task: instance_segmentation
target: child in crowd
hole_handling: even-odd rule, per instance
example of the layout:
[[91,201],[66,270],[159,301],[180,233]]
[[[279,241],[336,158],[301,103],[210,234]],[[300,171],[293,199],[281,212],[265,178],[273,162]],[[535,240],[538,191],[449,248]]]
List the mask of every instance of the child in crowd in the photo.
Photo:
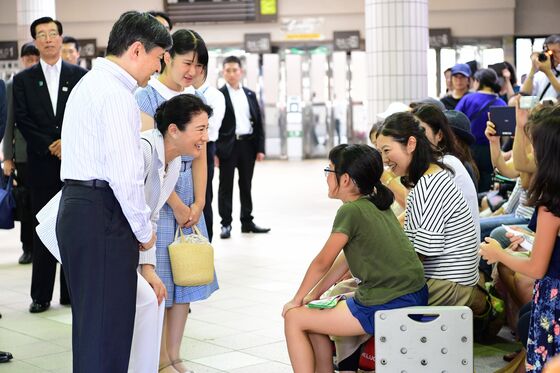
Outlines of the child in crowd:
[[537,169],[528,191],[529,203],[537,207],[528,227],[536,232],[533,248],[530,257],[517,257],[502,249],[498,241],[486,237],[486,243],[481,244],[480,254],[490,263],[500,262],[517,272],[536,279],[534,289],[527,347],[527,355],[526,366],[527,372],[538,373],[542,372],[546,362],[560,350],[560,336],[558,320],[560,319],[560,297],[558,293],[560,288],[560,200],[558,192],[560,188],[560,153],[560,106],[537,108],[531,114],[525,129],[533,145]]
[[[344,202],[337,212],[331,233],[323,248],[311,263],[294,298],[284,306],[282,315],[285,319],[285,333],[292,367],[296,373],[312,373],[316,371],[332,371],[332,349],[329,335],[346,336],[374,334],[374,315],[377,310],[423,305],[427,303],[428,295],[421,264],[411,245],[390,208],[393,201],[392,193],[380,182],[383,166],[381,156],[375,149],[365,145],[350,145],[342,144],[332,149],[329,154],[329,166],[325,169],[329,197]],[[310,294],[319,282],[329,288],[349,270],[360,281],[354,296],[341,301],[332,309],[320,310],[303,307],[310,301],[316,299],[325,289],[316,289]],[[323,279],[328,272],[330,279]]]

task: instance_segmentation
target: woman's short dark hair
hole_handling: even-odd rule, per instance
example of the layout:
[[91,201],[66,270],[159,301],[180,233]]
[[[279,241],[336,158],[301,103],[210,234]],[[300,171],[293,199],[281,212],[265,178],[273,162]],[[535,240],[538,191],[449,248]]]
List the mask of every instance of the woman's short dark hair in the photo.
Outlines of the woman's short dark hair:
[[440,160],[440,153],[435,150],[425,135],[425,130],[411,112],[403,112],[393,114],[386,118],[377,135],[390,136],[397,142],[405,146],[407,145],[410,137],[416,138],[416,145],[408,171],[407,175],[401,177],[401,182],[405,187],[410,188],[414,187],[419,180],[429,168],[432,163],[436,164],[441,168],[454,174],[454,171]]
[[205,112],[210,118],[213,112],[212,108],[195,95],[189,94],[180,94],[161,104],[156,110],[154,117],[158,129],[164,136],[167,131],[170,124],[175,124],[180,131],[184,131],[192,119],[194,115]]
[[491,88],[494,93],[499,93],[501,89],[498,78],[497,74],[494,70],[490,69],[479,69],[474,75],[474,79],[479,82],[478,90],[482,90],[485,87]]
[[30,27],[30,31],[31,35],[34,40],[36,39],[36,28],[38,25],[51,23],[55,23],[57,27],[58,34],[61,35],[63,34],[63,27],[60,21],[54,19],[50,17],[42,17],[33,21]]
[[[204,70],[206,74],[209,58],[208,50],[205,43],[201,36],[196,31],[187,29],[180,29],[173,33],[172,37],[173,39],[173,45],[169,51],[172,58],[177,55],[181,55],[193,52],[197,58],[199,64],[203,65]],[[162,66],[161,71],[163,72],[165,68],[165,63],[162,59]]]
[[530,138],[533,146],[537,168],[535,173],[532,178],[530,186],[528,190],[528,203],[536,207],[543,206],[556,216],[560,217],[560,116],[560,105],[557,104],[553,106],[537,106],[531,113],[526,127],[526,131]]
[[383,172],[383,165],[382,158],[379,152],[370,146],[359,144],[350,145],[346,144],[340,144],[329,151],[329,159],[335,167],[335,174],[338,183],[342,174],[348,174],[358,188],[361,195],[367,195],[371,202],[380,210],[385,210],[389,208],[394,200],[393,193],[385,186],[381,183],[380,179]]
[[430,127],[434,134],[441,132],[442,136],[441,141],[436,145],[438,150],[443,154],[452,154],[461,160],[461,154],[457,154],[456,137],[449,124],[446,115],[437,106],[430,104],[423,104],[417,106],[411,111],[420,121],[425,123]]
[[109,36],[107,51],[107,55],[122,56],[134,42],[141,42],[147,53],[156,47],[160,47],[167,51],[172,45],[172,39],[167,29],[154,17],[147,13],[141,13],[134,11],[130,11],[122,14],[113,26]]

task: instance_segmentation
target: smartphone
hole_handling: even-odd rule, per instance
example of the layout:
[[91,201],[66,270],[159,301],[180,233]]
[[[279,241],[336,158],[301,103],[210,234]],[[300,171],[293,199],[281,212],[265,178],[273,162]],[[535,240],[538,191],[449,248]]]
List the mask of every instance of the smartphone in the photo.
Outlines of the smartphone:
[[515,107],[503,106],[490,106],[489,110],[490,116],[490,120],[494,123],[496,132],[496,136],[512,136],[515,134],[516,118],[516,114]]
[[535,107],[539,101],[537,96],[521,96],[520,99],[520,109],[531,109]]
[[510,226],[502,224],[502,227],[508,232],[516,236],[520,236],[525,240],[520,244],[522,248],[528,251],[532,250],[534,242],[534,233],[528,229],[523,227],[514,225]]

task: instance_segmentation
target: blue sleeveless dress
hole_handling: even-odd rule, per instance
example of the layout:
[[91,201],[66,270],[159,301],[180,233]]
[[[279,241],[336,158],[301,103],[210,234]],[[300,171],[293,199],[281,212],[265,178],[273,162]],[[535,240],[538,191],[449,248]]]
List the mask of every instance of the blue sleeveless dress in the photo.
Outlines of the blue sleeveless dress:
[[[553,249],[548,270],[545,276],[541,279],[535,281],[533,293],[532,306],[527,347],[526,371],[533,373],[540,373],[544,367],[547,361],[560,352],[560,242],[560,238],[557,237]],[[538,212],[536,208],[528,227],[532,230],[536,232],[536,227]]]
[[[171,207],[166,203],[160,211],[159,220],[157,224],[157,232],[156,251],[157,261],[156,272],[166,286],[168,295],[166,299],[166,307],[171,307],[174,303],[182,304],[205,299],[219,288],[216,275],[214,273],[214,279],[212,283],[206,285],[185,287],[175,285],[173,280],[168,250],[169,244],[173,242],[175,234],[177,228],[177,224]],[[194,203],[194,190],[192,172],[192,165],[193,157],[187,156],[181,156],[182,163],[179,178],[175,190],[182,202],[189,206]],[[135,94],[138,105],[141,111],[153,117],[158,106],[166,100],[154,87],[148,85],[144,88],[138,89]],[[204,215],[201,214],[200,219],[197,225],[203,235],[208,238],[208,235]],[[192,228],[184,228],[183,231],[186,235],[192,233]]]

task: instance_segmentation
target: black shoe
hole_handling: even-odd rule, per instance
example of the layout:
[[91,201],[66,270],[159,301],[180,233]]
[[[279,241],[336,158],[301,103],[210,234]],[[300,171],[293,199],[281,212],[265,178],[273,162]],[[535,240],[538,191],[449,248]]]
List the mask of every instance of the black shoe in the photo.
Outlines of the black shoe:
[[243,226],[241,228],[242,233],[267,233],[272,229],[268,228],[262,228],[258,226],[253,223],[249,225]]
[[30,304],[29,311],[31,313],[40,313],[45,311],[49,309],[50,307],[50,302],[41,303],[34,301]]
[[20,257],[18,261],[19,264],[28,264],[32,263],[32,253],[28,251],[25,251]]
[[0,351],[0,363],[4,363],[7,362],[13,358],[12,354],[8,352]]
[[226,239],[230,238],[231,234],[231,225],[227,225],[229,226],[222,226],[221,229],[220,238],[225,239]]

